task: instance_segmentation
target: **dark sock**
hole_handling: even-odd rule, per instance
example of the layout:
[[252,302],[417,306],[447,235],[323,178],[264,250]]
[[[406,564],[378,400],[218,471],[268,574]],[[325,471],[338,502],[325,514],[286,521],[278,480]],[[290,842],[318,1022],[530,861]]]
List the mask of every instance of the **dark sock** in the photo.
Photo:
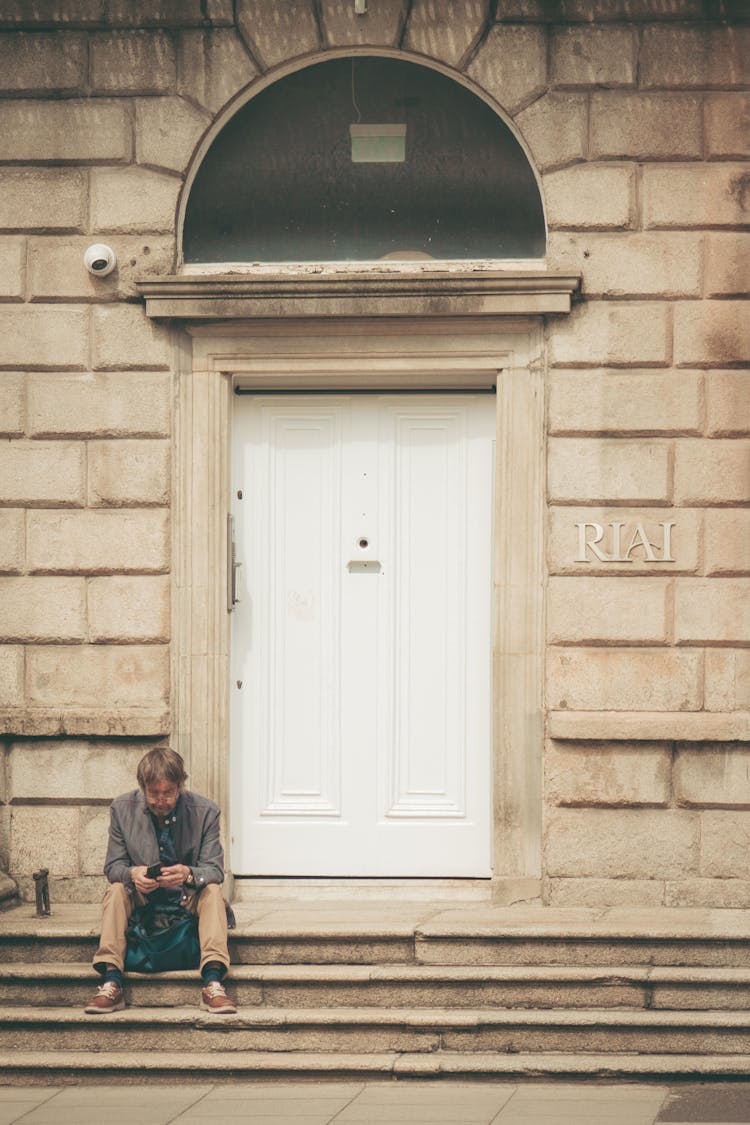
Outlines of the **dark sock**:
[[202,969],[201,974],[204,985],[214,982],[220,982],[224,973],[223,966],[217,963],[209,962]]
[[121,970],[114,966],[108,965],[104,977],[104,983],[113,982],[119,989],[123,989],[123,979]]

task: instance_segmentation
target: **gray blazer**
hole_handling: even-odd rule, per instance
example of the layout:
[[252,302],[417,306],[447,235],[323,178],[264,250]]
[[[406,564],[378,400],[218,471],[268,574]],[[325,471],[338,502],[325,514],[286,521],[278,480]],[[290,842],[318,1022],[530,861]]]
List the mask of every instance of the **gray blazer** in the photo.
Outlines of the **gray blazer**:
[[[173,830],[176,854],[179,862],[191,868],[197,889],[208,883],[222,884],[224,878],[224,858],[220,838],[220,809],[216,803],[198,794],[183,790],[177,809],[177,817]],[[150,866],[159,862],[157,837],[143,792],[137,789],[115,798],[111,806],[109,836],[104,872],[111,883],[120,882],[131,885],[130,870],[133,866]]]

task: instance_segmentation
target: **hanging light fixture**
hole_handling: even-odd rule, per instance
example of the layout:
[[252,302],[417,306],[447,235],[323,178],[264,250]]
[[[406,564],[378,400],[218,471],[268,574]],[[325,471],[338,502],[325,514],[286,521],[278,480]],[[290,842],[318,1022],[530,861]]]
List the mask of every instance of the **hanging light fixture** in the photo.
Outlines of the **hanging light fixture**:
[[350,125],[351,151],[352,163],[397,163],[405,161],[406,123],[361,124],[362,115],[356,100],[355,85],[355,61],[352,57],[351,70],[352,105],[357,115],[357,122]]

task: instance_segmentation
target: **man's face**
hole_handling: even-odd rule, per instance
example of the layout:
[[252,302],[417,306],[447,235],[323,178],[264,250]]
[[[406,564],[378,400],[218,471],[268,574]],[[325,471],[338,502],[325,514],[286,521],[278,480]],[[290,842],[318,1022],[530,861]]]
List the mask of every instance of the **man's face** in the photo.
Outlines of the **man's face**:
[[168,816],[174,809],[180,794],[180,787],[172,782],[164,780],[145,787],[145,796],[148,807],[154,815],[162,818]]

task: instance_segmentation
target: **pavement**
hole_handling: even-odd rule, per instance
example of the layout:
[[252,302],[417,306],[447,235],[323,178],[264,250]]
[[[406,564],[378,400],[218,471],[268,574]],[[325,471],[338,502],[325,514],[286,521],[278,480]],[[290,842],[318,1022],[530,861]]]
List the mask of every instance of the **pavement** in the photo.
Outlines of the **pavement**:
[[0,1086],[0,1125],[155,1125],[170,1125],[177,1122],[195,1125],[371,1125],[551,1125],[719,1125],[750,1123],[750,1081],[746,1082],[666,1085],[463,1082],[337,1082],[243,1083],[170,1086],[158,1085]]

